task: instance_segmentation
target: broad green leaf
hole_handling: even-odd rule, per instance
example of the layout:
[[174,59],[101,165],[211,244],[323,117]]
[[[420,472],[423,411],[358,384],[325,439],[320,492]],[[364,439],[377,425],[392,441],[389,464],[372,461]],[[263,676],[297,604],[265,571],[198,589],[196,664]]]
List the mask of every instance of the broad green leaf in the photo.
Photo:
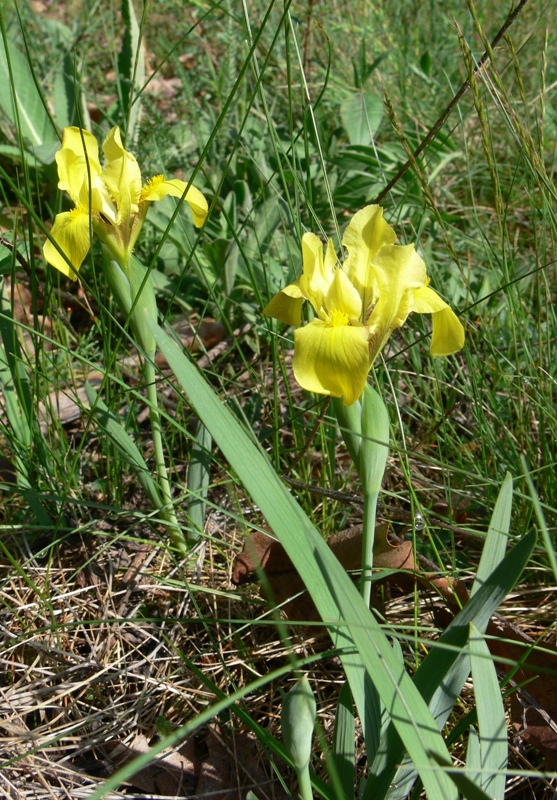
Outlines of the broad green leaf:
[[508,472],[502,485],[492,516],[476,575],[471,591],[472,597],[483,583],[503,559],[508,541],[512,507],[513,483],[512,477]]
[[338,784],[344,797],[349,798],[353,797],[355,776],[355,725],[352,695],[349,685],[345,683],[340,692],[336,712],[332,748],[332,758],[335,775],[330,777],[333,785]]
[[0,40],[0,107],[16,128],[20,130],[23,139],[33,152],[38,146],[51,142],[59,143],[57,134],[35,82],[27,58],[14,44],[8,43],[8,38],[4,39],[5,28],[2,24],[2,36]]
[[155,508],[161,509],[164,505],[155,482],[151,476],[151,471],[144,460],[139,450],[116,416],[111,412],[93,387],[87,382],[85,387],[92,415],[135,472],[140,483]]
[[503,800],[505,792],[508,751],[506,716],[495,666],[484,637],[472,622],[470,628],[470,644],[469,648],[480,741],[481,774],[476,781],[493,800]]
[[471,725],[469,732],[466,755],[466,773],[473,782],[481,787],[481,757],[479,737],[475,727]]
[[[122,0],[122,15],[125,25],[122,47],[118,61],[119,85],[122,107],[122,116],[127,119],[126,132],[126,147],[131,147],[137,140],[142,106],[140,92],[145,83],[145,54],[142,39],[143,31],[138,22],[134,6],[133,0]],[[144,15],[147,10],[144,6]]]
[[[465,800],[493,800],[491,797],[472,781],[465,771],[456,769],[448,764],[446,767],[447,773],[453,780],[459,792],[459,796]],[[441,764],[444,762],[438,762]]]
[[53,85],[53,99],[54,115],[56,123],[60,129],[71,126],[78,125],[87,130],[91,130],[91,122],[86,102],[82,90],[83,84],[75,59],[67,52],[58,62]]
[[[39,145],[33,149],[33,153],[26,152],[26,161],[28,165],[34,168],[40,168],[53,162],[56,151],[60,148],[60,143],[57,139],[56,142],[49,142],[43,145]],[[21,149],[13,145],[0,145],[0,155],[4,155],[15,161],[20,161],[22,157]]]
[[199,422],[194,438],[190,455],[187,478],[187,486],[189,494],[188,515],[190,526],[187,535],[188,544],[194,544],[200,537],[204,529],[207,492],[210,481],[212,436],[203,424]]
[[391,647],[381,627],[365,604],[349,577],[308,518],[282,483],[263,452],[234,418],[177,344],[160,329],[152,324],[151,329],[161,350],[194,410],[206,426],[289,555],[311,595],[339,650],[361,720],[366,720],[366,689],[370,684],[375,687],[402,740],[422,778],[430,800],[454,800],[457,795],[455,787],[443,770],[432,768],[435,762],[434,753],[442,763],[450,763],[450,757],[436,724],[421,696]]
[[351,145],[369,145],[378,130],[383,114],[383,101],[375,94],[370,92],[358,91],[342,103],[340,110],[342,121]]
[[20,447],[27,450],[31,444],[31,421],[33,417],[33,407],[29,377],[23,362],[17,331],[17,327],[12,314],[11,302],[7,292],[5,282],[0,279],[0,389],[3,395],[6,414],[13,433]]

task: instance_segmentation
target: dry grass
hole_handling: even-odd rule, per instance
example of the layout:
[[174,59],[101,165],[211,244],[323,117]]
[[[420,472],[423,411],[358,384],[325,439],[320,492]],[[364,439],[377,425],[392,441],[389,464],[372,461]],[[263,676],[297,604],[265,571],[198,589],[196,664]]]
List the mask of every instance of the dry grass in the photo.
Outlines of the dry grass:
[[[216,516],[213,521],[216,538],[209,538],[198,547],[188,563],[176,566],[148,528],[116,536],[115,523],[108,521],[31,556],[24,537],[6,542],[23,567],[20,571],[5,563],[2,568],[1,722],[3,759],[2,790],[8,798],[86,798],[98,783],[133,754],[143,752],[161,733],[193,719],[217,697],[187,666],[191,661],[225,694],[287,662],[292,653],[302,656],[327,649],[328,638],[322,629],[292,627],[290,636],[279,636],[266,606],[253,589],[233,590],[230,579],[232,561],[240,543],[235,530]],[[286,796],[278,778],[269,774],[269,758],[241,726],[221,717],[179,750],[181,760],[140,773],[134,784],[109,797],[145,797],[137,789],[149,790],[149,797],[189,796],[242,797],[240,786],[257,785],[260,798]],[[424,640],[437,635],[432,613],[441,600],[414,594],[405,595],[391,586],[383,597],[386,622],[409,639],[405,649],[408,663],[414,662],[413,635],[419,632],[421,654]],[[338,660],[325,656],[312,665],[310,675],[318,703],[320,724],[326,738],[330,738],[342,675]],[[539,619],[555,618],[555,591],[518,591],[508,598],[505,614],[533,635],[539,634]],[[281,699],[277,684],[250,695],[245,705],[252,718],[278,738]],[[543,797],[543,782],[531,787],[527,778],[511,780],[510,797]],[[514,767],[527,769],[528,755],[517,740],[513,749]],[[458,716],[468,713],[467,694],[464,690]],[[156,777],[162,769],[169,784]],[[223,765],[234,766],[225,775]]]

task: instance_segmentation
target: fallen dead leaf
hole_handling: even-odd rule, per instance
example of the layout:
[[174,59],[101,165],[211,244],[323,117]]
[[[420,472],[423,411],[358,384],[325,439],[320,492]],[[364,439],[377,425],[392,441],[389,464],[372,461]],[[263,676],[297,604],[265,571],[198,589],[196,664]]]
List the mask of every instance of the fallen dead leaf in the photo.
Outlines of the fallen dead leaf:
[[[246,541],[243,549],[236,558],[233,565],[232,582],[238,585],[255,580],[258,569],[264,570],[276,604],[280,606],[290,620],[313,622],[319,620],[319,615],[315,606],[302,581],[281,544],[267,533],[255,532]],[[416,570],[411,542],[404,542],[394,545],[389,542],[387,536],[388,525],[377,526],[374,547],[374,566],[379,569],[400,570]],[[362,526],[358,525],[331,536],[328,541],[329,546],[347,572],[360,570],[362,542]]]
[[[248,789],[263,800],[271,796],[277,800],[286,800],[287,796],[276,776],[270,777],[263,768],[260,746],[252,733],[223,730],[211,725],[205,728],[203,740],[198,736],[188,739],[179,749],[166,751],[156,756],[151,764],[134,775],[128,783],[137,790],[162,797],[182,798],[191,797],[210,797],[214,800],[243,800]],[[149,742],[144,735],[139,735],[129,744],[118,744],[112,751],[111,758],[115,771],[134,758],[151,750]]]

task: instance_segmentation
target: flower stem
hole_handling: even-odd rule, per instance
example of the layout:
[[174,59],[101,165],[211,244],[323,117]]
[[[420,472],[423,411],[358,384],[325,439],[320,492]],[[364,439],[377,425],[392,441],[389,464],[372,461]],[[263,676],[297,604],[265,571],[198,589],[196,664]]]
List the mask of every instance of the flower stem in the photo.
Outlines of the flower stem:
[[371,598],[373,555],[374,541],[375,537],[376,515],[379,492],[364,493],[364,508],[362,542],[362,563],[360,585],[360,592],[367,606],[369,607]]
[[156,385],[155,367],[151,359],[145,358],[143,365],[143,372],[146,383],[156,467],[159,486],[164,503],[162,514],[166,522],[171,545],[183,556],[187,555],[189,551],[184,535],[179,525],[174,509],[172,495],[166,467],[161,428],[161,422]]
[[297,770],[299,789],[299,795],[302,800],[313,800],[313,792],[311,784],[311,780],[308,765],[307,767]]

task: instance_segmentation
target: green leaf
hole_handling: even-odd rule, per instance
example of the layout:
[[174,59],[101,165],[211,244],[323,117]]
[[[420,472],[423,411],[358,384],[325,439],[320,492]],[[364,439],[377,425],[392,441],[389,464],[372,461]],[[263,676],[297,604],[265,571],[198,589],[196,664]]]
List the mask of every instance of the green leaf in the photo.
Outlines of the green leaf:
[[369,145],[378,130],[383,114],[383,101],[372,92],[358,91],[342,103],[340,110],[342,121],[351,145]]
[[212,436],[203,424],[199,422],[194,438],[188,467],[187,486],[189,494],[188,515],[190,525],[187,537],[188,544],[194,544],[200,537],[204,529],[207,492],[210,481],[210,475],[212,459],[211,454]]
[[0,389],[3,395],[5,412],[14,435],[19,445],[24,449],[28,449],[31,444],[31,421],[33,417],[33,407],[29,377],[24,365],[15,322],[13,318],[10,299],[7,292],[5,282],[1,279],[0,284]]
[[198,416],[206,426],[289,555],[311,595],[339,650],[362,724],[367,718],[366,690],[375,687],[421,776],[430,800],[454,800],[457,795],[454,785],[443,771],[434,768],[434,752],[442,762],[450,761],[449,754],[434,720],[405,669],[400,663],[381,627],[362,599],[349,577],[311,522],[282,483],[264,453],[241,427],[175,342],[158,327],[151,327],[160,349]]
[[485,639],[481,632],[471,622],[470,629],[470,658],[478,722],[480,743],[481,773],[476,781],[493,800],[503,800],[505,793],[508,751],[506,717],[499,684],[494,663]]
[[331,777],[331,784],[338,783],[344,797],[349,798],[353,797],[354,791],[355,769],[355,725],[352,695],[349,685],[345,683],[340,691],[336,712],[332,748],[332,758],[334,766],[335,775]]
[[504,556],[508,541],[512,507],[513,483],[512,477],[508,472],[503,483],[494,509],[474,582],[471,591],[472,597],[502,560]]
[[91,123],[87,107],[82,90],[83,83],[81,76],[77,70],[77,63],[67,52],[62,59],[58,62],[53,85],[53,98],[54,116],[57,124],[60,129],[71,126],[77,125],[91,131]]
[[4,39],[5,29],[2,24],[2,36],[0,40],[0,107],[32,150],[46,143],[55,142],[59,145],[58,135],[54,128],[42,97],[36,85],[26,56],[19,51],[15,45],[9,43],[6,35]]
[[492,800],[491,796],[486,793],[478,786],[474,782],[464,771],[456,769],[448,764],[444,764],[435,757],[439,764],[445,767],[446,772],[454,782],[459,792],[460,797],[464,800]]
[[[519,541],[450,624],[436,645],[420,665],[413,680],[428,703],[440,729],[443,727],[470,672],[470,665],[467,645],[469,633],[469,626],[472,621],[479,630],[484,631],[492,615],[514,585],[528,562],[536,542],[535,532],[530,532]],[[384,797],[395,798],[406,797],[415,779],[416,768],[406,761],[396,773],[396,765],[403,759],[403,748],[392,724],[387,732],[378,757],[372,764],[371,773],[375,778],[368,780],[369,794],[363,795],[378,800]]]
[[85,387],[92,415],[135,472],[140,483],[155,508],[160,509],[164,504],[161,498],[157,487],[151,475],[151,471],[144,460],[139,450],[116,416],[110,411],[91,384],[87,382]]
[[[122,14],[125,25],[122,47],[118,60],[118,72],[120,96],[122,107],[122,116],[127,119],[126,132],[126,146],[129,147],[136,143],[141,113],[141,97],[140,92],[145,83],[145,55],[142,40],[143,31],[138,22],[134,6],[133,0],[122,0]],[[144,16],[147,11],[144,6]]]
[[466,773],[475,784],[480,785],[481,773],[481,757],[479,737],[474,726],[470,726],[469,733],[466,756]]

